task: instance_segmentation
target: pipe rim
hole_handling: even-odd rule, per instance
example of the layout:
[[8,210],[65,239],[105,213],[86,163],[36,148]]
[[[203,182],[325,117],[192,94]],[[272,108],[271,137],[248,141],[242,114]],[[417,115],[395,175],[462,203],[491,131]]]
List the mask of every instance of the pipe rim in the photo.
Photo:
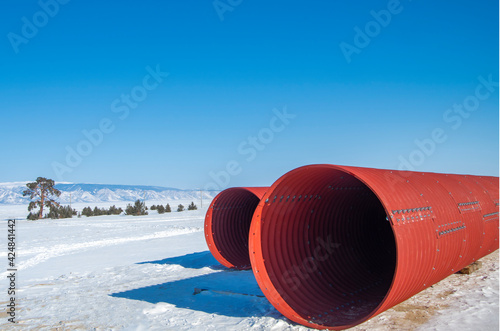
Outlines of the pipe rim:
[[[250,259],[248,253],[248,235],[244,235],[244,240],[238,237],[241,233],[236,234],[228,231],[238,229],[244,232],[250,228],[250,223],[256,206],[267,189],[266,187],[233,187],[222,191],[213,199],[206,213],[204,227],[205,240],[211,253],[219,263],[228,268],[240,270],[247,270],[251,269]],[[223,228],[223,231],[214,231],[214,227],[219,226],[221,222],[237,222],[242,216],[249,219],[248,224],[248,228],[244,229],[237,226],[231,225],[232,229]],[[243,203],[244,209],[239,209],[238,214],[228,214],[217,215],[215,207],[220,203],[227,203],[230,208]],[[248,261],[240,255],[246,254]],[[242,259],[247,262],[241,263]],[[222,221],[219,216],[223,217]]]
[[394,284],[398,270],[398,264],[397,237],[394,231],[393,226],[390,222],[391,235],[394,241],[395,253],[395,258],[391,281],[385,292],[384,296],[370,312],[361,318],[347,325],[330,326],[316,323],[312,319],[307,319],[297,313],[279,293],[269,276],[265,261],[261,240],[262,240],[262,215],[265,210],[267,203],[274,197],[276,189],[280,187],[287,178],[305,170],[312,169],[312,170],[324,168],[339,171],[351,176],[363,184],[376,198],[382,207],[387,217],[389,215],[389,211],[385,202],[370,185],[354,172],[350,169],[356,167],[347,167],[329,164],[315,164],[300,167],[290,171],[275,181],[262,198],[255,211],[250,228],[249,241],[250,260],[255,277],[262,291],[274,307],[289,319],[300,324],[319,329],[325,329],[340,330],[358,325],[378,314],[379,310],[384,304]]

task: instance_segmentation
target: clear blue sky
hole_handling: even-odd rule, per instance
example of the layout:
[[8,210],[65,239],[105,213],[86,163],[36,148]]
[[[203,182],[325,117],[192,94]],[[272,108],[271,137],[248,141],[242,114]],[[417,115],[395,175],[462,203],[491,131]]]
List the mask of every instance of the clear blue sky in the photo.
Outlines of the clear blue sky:
[[39,176],[72,182],[157,185],[186,188],[269,185],[285,172],[306,164],[326,163],[395,169],[408,167],[416,170],[498,176],[499,143],[498,72],[498,0],[479,1],[271,1],[228,0],[212,1],[72,1],[62,4],[54,0],[7,2],[0,15],[0,71],[1,147],[0,181],[33,180]]

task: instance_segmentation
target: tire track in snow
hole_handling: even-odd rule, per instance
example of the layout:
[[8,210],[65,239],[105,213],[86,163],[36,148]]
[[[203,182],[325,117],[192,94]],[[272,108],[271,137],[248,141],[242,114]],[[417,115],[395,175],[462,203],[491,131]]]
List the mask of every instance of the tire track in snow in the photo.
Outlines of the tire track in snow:
[[[115,238],[93,241],[70,244],[62,244],[46,247],[39,247],[23,250],[19,250],[19,255],[28,254],[37,254],[36,256],[31,258],[26,261],[18,263],[17,271],[35,266],[52,258],[71,254],[94,248],[98,248],[132,242],[154,239],[164,238],[203,231],[203,228],[193,227],[185,228],[185,226],[164,231],[156,232],[152,234],[134,237],[125,237]],[[0,277],[8,276],[8,272],[3,272]]]

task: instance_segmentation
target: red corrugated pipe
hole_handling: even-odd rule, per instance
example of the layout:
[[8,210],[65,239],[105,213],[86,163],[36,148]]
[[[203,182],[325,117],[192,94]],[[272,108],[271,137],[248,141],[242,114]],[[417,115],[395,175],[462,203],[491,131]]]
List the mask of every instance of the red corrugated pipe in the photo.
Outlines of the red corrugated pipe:
[[227,189],[219,193],[213,200],[207,212],[205,222],[205,238],[208,246],[213,256],[223,265],[229,268],[242,269],[251,269],[248,248],[248,237],[250,225],[254,211],[268,187],[238,187]]
[[[295,169],[278,179],[267,191],[255,210],[249,233],[249,249],[251,265],[260,288],[276,309],[293,321],[314,328],[345,329],[359,324],[401,302],[486,255],[498,249],[499,202],[498,177],[459,175],[387,170],[331,165],[311,165]],[[244,242],[248,224],[246,220],[240,237]],[[229,239],[236,230],[230,230],[222,237]]]

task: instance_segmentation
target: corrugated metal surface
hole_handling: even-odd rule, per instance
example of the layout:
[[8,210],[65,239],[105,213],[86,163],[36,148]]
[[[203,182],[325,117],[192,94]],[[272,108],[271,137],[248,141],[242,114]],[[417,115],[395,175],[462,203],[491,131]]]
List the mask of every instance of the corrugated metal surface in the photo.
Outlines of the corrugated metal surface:
[[214,198],[207,212],[205,220],[205,238],[208,246],[212,254],[220,263],[229,268],[242,269],[251,269],[248,251],[248,234],[253,214],[261,198],[267,189],[266,187],[239,187],[237,188],[230,188],[223,191]]
[[316,328],[342,329],[354,326],[401,302],[498,248],[498,177],[411,172],[329,165],[312,165],[296,169],[284,175],[271,186],[258,205],[251,224],[249,240],[250,258],[255,276],[264,294],[279,311],[293,321]]

